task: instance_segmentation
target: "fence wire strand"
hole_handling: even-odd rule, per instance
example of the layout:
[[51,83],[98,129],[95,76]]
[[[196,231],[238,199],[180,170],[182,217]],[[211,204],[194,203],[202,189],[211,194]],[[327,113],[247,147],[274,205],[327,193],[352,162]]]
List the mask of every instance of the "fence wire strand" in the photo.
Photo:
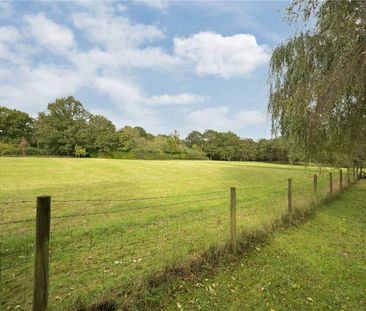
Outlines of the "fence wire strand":
[[[53,305],[71,297],[76,297],[97,282],[101,284],[100,291],[108,290],[111,285],[106,281],[112,277],[120,283],[130,278],[142,277],[146,271],[157,271],[165,266],[209,247],[214,243],[227,243],[229,236],[229,189],[224,190],[190,193],[176,195],[118,199],[100,199],[94,198],[65,200],[56,198],[51,202],[57,206],[69,204],[84,203],[85,212],[77,212],[52,216],[52,221],[58,221],[56,226],[50,231],[50,265],[51,279],[60,278],[57,288],[49,290],[56,295],[51,297]],[[276,180],[276,185],[264,185],[237,187],[237,228],[243,230],[263,224],[287,212],[287,178]],[[23,233],[12,247],[9,240],[4,245],[3,236],[0,245],[0,282],[10,285],[12,290],[23,293],[7,304],[12,307],[19,305],[25,310],[29,309],[31,292],[30,278],[32,263],[33,236]],[[295,202],[298,195],[307,191],[313,187],[312,176],[298,180],[296,176],[292,176],[292,183]],[[15,224],[31,224],[36,218],[26,218],[0,222],[0,226]],[[329,185],[328,175],[318,176],[318,190],[323,192]],[[35,204],[36,200],[0,201],[3,206],[31,203]],[[137,211],[172,206],[172,212],[168,208],[141,215],[150,215],[144,220]],[[94,204],[105,203],[110,210],[86,211],[95,208],[100,209],[100,205],[89,207]],[[337,176],[333,173],[333,191],[337,190],[338,182]],[[261,200],[256,197],[265,193],[267,189],[271,189],[270,195]],[[129,212],[130,218],[118,218],[114,215]],[[81,217],[87,218],[85,222],[65,220]],[[93,225],[96,216],[101,216],[96,229]],[[186,200],[169,202],[168,199],[191,198]],[[347,174],[343,175],[343,185],[347,186]],[[174,206],[188,205],[175,211]],[[150,200],[162,200],[162,202],[145,202]],[[62,209],[56,208],[55,211],[61,213]],[[60,301],[54,297],[63,297]],[[279,182],[282,186],[278,187]]]

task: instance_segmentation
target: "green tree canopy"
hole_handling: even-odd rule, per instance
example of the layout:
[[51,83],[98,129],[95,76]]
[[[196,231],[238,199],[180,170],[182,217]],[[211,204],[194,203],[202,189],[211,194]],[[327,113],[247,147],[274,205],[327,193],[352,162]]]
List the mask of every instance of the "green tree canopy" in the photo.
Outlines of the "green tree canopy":
[[32,134],[34,121],[27,113],[5,107],[0,107],[0,141],[8,143],[19,143],[23,138],[30,142]]
[[185,144],[189,147],[191,147],[195,145],[197,146],[201,146],[202,148],[204,141],[203,134],[198,131],[193,131],[189,133],[185,140]]
[[[89,113],[77,99],[71,97],[57,99],[48,105],[48,109],[44,112],[40,113],[32,126],[31,118],[25,113],[5,108],[0,110],[2,114],[3,137],[0,141],[0,155],[64,155],[82,157],[86,156],[95,157],[131,158],[142,159],[204,159],[208,157],[215,160],[233,160],[248,161],[253,160],[276,161],[286,161],[288,157],[286,146],[281,139],[262,140],[258,142],[247,138],[243,139],[231,132],[219,132],[212,130],[208,130],[203,133],[193,131],[183,140],[179,138],[179,133],[175,131],[169,135],[162,134],[154,136],[141,127],[125,126],[117,132],[114,124],[106,117]],[[27,140],[26,132],[30,138],[33,130],[33,139]],[[24,120],[29,122],[22,122],[18,120]]]
[[182,143],[179,137],[179,134],[176,130],[166,138],[166,141],[164,145],[163,146],[163,150],[165,153],[172,154],[180,154],[184,153],[184,148]]
[[145,131],[141,131],[142,127],[136,127],[126,126],[124,127],[118,131],[119,138],[120,148],[123,151],[130,151],[138,146],[139,142],[141,142],[141,140],[145,140],[146,133]]
[[47,150],[52,154],[65,155],[73,155],[75,145],[86,146],[88,139],[88,122],[91,116],[90,112],[87,112],[81,103],[73,97],[71,95],[70,97],[58,99],[54,102],[49,104],[46,112],[39,113],[38,118],[35,123],[35,136],[37,143]]
[[110,120],[103,116],[97,115],[91,115],[89,119],[87,133],[88,131],[86,149],[92,153],[97,153],[99,152],[104,153],[108,153],[112,151],[117,149],[119,145],[119,138],[114,124]]
[[[292,154],[299,154],[308,160],[312,159],[334,161],[342,155],[355,160],[361,158],[365,159],[366,131],[366,1],[339,1],[297,0],[290,6],[288,18],[291,22],[298,21],[299,16],[306,22],[303,30],[283,43],[274,50],[271,60],[270,69],[270,86],[269,111],[272,115],[272,128],[275,134],[280,133],[288,142]],[[308,27],[307,22],[315,27]]]

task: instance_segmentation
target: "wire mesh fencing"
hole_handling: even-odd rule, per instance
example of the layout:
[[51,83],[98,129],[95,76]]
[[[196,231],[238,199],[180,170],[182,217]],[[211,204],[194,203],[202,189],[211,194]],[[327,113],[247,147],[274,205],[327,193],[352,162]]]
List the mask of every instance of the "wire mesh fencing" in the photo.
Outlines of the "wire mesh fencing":
[[[48,305],[54,310],[65,310],[78,303],[88,304],[120,295],[121,290],[137,279],[152,275],[168,266],[200,253],[214,245],[225,245],[232,237],[230,210],[232,206],[230,191],[226,188],[200,192],[194,192],[177,195],[103,199],[94,197],[84,199],[52,197],[50,241],[49,246],[49,286]],[[0,201],[2,210],[1,233],[1,262],[0,273],[2,292],[0,306],[10,310],[17,309],[30,310],[33,301],[35,253],[35,200]],[[253,230],[279,219],[289,211],[289,196],[288,179],[281,179],[275,184],[251,185],[235,188],[235,227],[237,232]],[[324,174],[315,178],[311,175],[301,178],[293,176],[291,192],[293,209],[308,208],[309,204],[326,196],[331,191],[336,192],[348,185],[348,177]]]

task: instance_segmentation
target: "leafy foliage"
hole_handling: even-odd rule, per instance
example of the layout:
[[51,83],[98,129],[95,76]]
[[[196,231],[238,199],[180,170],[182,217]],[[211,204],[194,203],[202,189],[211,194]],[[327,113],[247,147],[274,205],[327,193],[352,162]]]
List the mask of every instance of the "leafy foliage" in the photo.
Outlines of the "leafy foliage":
[[0,107],[0,141],[8,143],[17,143],[23,136],[26,140],[30,140],[33,127],[33,123],[34,121],[27,113],[5,107]]
[[87,132],[88,132],[86,144],[86,149],[91,153],[101,153],[105,154],[110,152],[117,148],[119,139],[118,135],[116,132],[116,128],[114,124],[110,120],[103,116],[97,115],[91,115],[87,127]]
[[289,7],[288,20],[293,23],[302,17],[303,21],[310,22],[315,21],[315,26],[309,29],[305,29],[276,48],[273,53],[270,68],[270,87],[269,110],[272,115],[274,133],[280,134],[288,141],[291,153],[300,155],[309,160],[314,159],[336,162],[336,159],[343,158],[351,159],[355,162],[365,160],[366,128],[366,1],[335,1],[297,0]]
[[81,146],[77,145],[75,145],[74,149],[74,153],[76,157],[82,157],[86,156],[87,152],[86,154],[86,149]]
[[65,155],[73,155],[75,145],[87,145],[87,138],[88,122],[91,116],[84,108],[80,102],[70,96],[66,98],[56,99],[55,103],[50,103],[46,112],[39,113],[38,118],[35,123],[35,138],[38,145],[47,150],[50,154]]
[[115,125],[106,117],[99,115],[94,115],[87,111],[79,101],[72,96],[65,98],[60,98],[49,104],[47,110],[38,114],[38,118],[34,120],[25,113],[18,111],[14,111],[4,107],[2,111],[6,112],[7,118],[1,117],[9,123],[12,118],[16,121],[9,130],[2,132],[0,151],[1,155],[55,155],[85,157],[103,157],[137,159],[204,159],[242,161],[249,161],[254,160],[287,162],[288,158],[287,150],[281,139],[269,140],[263,139],[258,142],[247,138],[243,139],[231,132],[224,133],[208,130],[203,133],[192,131],[183,141],[176,130],[169,135],[158,135],[154,136],[141,127],[125,126],[117,131]]

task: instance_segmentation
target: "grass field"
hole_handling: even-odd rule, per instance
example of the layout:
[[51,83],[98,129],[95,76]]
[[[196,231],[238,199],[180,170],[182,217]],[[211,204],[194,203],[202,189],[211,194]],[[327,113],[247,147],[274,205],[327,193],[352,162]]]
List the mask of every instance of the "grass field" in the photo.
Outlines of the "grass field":
[[[32,300],[35,200],[37,195],[52,195],[50,279],[49,305],[51,310],[67,310],[78,301],[88,304],[106,299],[117,298],[120,290],[132,282],[162,268],[168,263],[202,251],[210,246],[224,244],[229,236],[229,186],[237,187],[237,225],[239,231],[262,227],[287,212],[287,178],[293,177],[294,207],[303,208],[313,199],[313,174],[318,172],[319,196],[328,190],[329,174],[321,174],[315,169],[286,165],[238,162],[192,161],[163,161],[45,158],[0,158],[1,258],[1,289],[0,308],[5,310],[20,309],[29,310]],[[333,177],[335,192],[338,186],[337,174]]]
[[[198,280],[190,281],[178,279],[171,283],[169,289],[165,288],[155,292],[155,299],[161,299],[161,309],[174,310],[277,310],[366,310],[366,228],[365,224],[366,218],[366,181],[360,181],[357,185],[346,191],[335,201],[318,209],[313,217],[300,226],[288,228],[272,235],[267,244],[256,248],[239,262],[230,267],[224,267],[215,271],[215,275],[204,275]],[[172,295],[165,295],[168,291]]]

